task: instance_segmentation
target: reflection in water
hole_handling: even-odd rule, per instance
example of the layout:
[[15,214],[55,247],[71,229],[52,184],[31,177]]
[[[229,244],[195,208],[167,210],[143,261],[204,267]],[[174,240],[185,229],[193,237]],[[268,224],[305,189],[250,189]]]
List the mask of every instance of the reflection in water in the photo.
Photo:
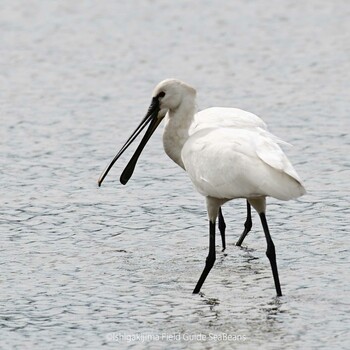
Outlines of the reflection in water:
[[262,311],[266,314],[266,325],[270,330],[272,333],[274,329],[278,328],[278,323],[284,324],[283,323],[282,319],[280,316],[283,314],[289,313],[287,311],[283,309],[283,302],[280,297],[275,297],[265,306],[261,307]]
[[216,306],[220,304],[218,298],[212,298],[206,297],[204,293],[201,292],[200,295],[203,299],[204,297],[204,302],[208,305],[210,306],[210,310],[211,310]]

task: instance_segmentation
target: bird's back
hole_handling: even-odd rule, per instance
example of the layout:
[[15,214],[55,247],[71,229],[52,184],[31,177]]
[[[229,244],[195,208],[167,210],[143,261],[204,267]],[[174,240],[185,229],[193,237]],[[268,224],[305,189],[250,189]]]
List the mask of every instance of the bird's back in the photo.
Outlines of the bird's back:
[[260,118],[254,114],[237,108],[217,107],[211,107],[198,112],[195,116],[193,125],[191,129],[190,134],[192,134],[200,130],[210,127],[218,127],[249,128],[253,128],[258,127],[263,129],[267,129],[265,122]]

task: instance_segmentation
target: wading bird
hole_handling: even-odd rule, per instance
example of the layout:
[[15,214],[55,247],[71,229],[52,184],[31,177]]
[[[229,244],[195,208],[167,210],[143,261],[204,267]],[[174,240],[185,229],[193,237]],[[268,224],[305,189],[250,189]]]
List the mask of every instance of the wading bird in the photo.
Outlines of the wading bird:
[[141,152],[161,121],[165,118],[165,125],[163,135],[163,144],[165,152],[172,160],[186,171],[198,192],[205,196],[209,221],[209,250],[204,269],[193,292],[199,292],[216,259],[215,242],[215,224],[218,217],[223,241],[223,248],[225,248],[225,225],[220,206],[233,199],[243,198],[247,200],[247,219],[244,231],[236,245],[240,245],[251,227],[250,205],[259,213],[267,243],[266,253],[271,265],[277,296],[282,295],[276,261],[275,247],[270,234],[265,214],[266,208],[266,197],[273,197],[284,201],[304,195],[305,190],[297,173],[278,144],[280,140],[266,130],[266,124],[255,115],[236,108],[209,108],[196,114],[196,90],[184,82],[174,79],[167,79],[158,84],[153,92],[151,104],[145,117],[117,154],[110,164],[101,175],[98,181],[99,187],[113,165],[148,124],[149,125],[138,147],[120,177],[120,182],[125,185],[132,175]]

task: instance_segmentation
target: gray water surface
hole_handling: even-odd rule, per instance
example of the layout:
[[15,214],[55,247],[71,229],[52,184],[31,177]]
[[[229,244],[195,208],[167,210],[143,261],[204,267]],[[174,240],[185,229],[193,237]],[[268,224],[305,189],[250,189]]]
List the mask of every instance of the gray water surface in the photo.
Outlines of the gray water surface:
[[[0,23],[0,113],[1,167],[0,254],[1,270],[0,349],[349,349],[349,177],[350,6],[348,1],[173,1],[14,1],[1,2]],[[295,201],[285,202],[269,199],[267,213],[271,232],[276,247],[283,297],[276,298],[269,262],[265,255],[266,243],[257,215],[253,216],[254,226],[241,249],[235,246],[245,220],[245,204],[242,199],[224,205],[227,226],[227,251],[221,254],[219,237],[216,263],[202,289],[203,295],[191,295],[203,268],[208,247],[208,231],[204,199],[195,192],[186,174],[166,157],[161,146],[161,130],[157,131],[141,158],[134,175],[126,187],[119,184],[118,178],[131,155],[132,149],[116,164],[100,189],[96,179],[146,113],[154,85],[168,77],[183,79],[197,88],[199,110],[214,105],[239,107],[257,114],[267,122],[271,131],[295,146],[284,149],[305,183],[309,194]]]

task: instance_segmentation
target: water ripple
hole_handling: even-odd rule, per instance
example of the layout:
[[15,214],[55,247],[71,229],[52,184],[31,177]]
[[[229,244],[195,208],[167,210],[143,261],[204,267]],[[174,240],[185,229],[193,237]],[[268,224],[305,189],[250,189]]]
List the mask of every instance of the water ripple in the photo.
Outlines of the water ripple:
[[[16,1],[4,1],[0,15],[2,91],[0,97],[1,119],[0,176],[2,187],[0,258],[1,268],[0,349],[118,348],[129,349],[257,349],[348,349],[349,313],[349,176],[348,94],[349,38],[348,4],[342,0],[334,2],[268,2],[200,2],[126,2],[32,2],[28,5]],[[286,204],[269,198],[267,212],[271,233],[275,243],[284,296],[276,299],[269,263],[265,255],[266,243],[257,215],[253,216],[253,228],[241,249],[235,246],[245,219],[245,201],[230,202],[224,208],[227,225],[227,249],[223,254],[217,242],[217,261],[199,296],[191,293],[203,268],[208,249],[207,217],[203,198],[195,192],[185,173],[168,160],[161,147],[161,133],[157,133],[148,145],[128,186],[121,186],[117,180],[130,155],[120,158],[101,189],[96,185],[99,174],[145,113],[151,89],[158,81],[171,76],[186,80],[198,87],[199,108],[215,105],[236,106],[252,111],[263,117],[275,133],[295,145],[285,150],[307,185],[308,195]]]

